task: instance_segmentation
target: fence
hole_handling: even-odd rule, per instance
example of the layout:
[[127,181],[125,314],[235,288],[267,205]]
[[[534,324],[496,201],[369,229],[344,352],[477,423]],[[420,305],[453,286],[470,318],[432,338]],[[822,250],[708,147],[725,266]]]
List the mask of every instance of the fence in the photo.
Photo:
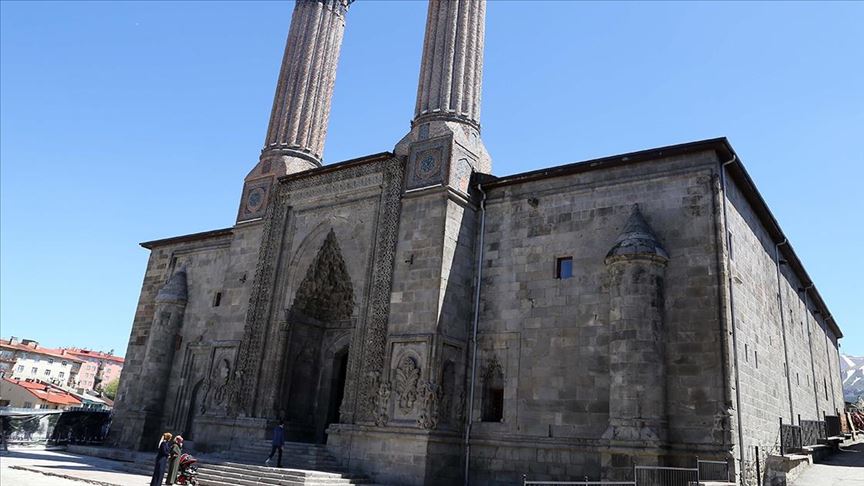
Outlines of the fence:
[[698,479],[701,481],[730,481],[730,470],[728,462],[724,461],[717,461],[701,460],[697,458]]
[[556,485],[577,486],[636,486],[635,481],[528,481],[525,475],[523,475],[523,486],[552,486]]
[[31,445],[58,445],[70,443],[99,443],[104,440],[110,427],[111,413],[106,411],[81,410],[75,411],[68,411],[37,409],[11,409],[7,407],[0,410],[0,437],[4,445],[10,444]]
[[802,432],[800,426],[789,424],[784,424],[781,416],[780,421],[780,451],[781,455],[791,452],[796,452],[801,451],[803,447],[802,440]]
[[832,437],[841,435],[841,422],[839,416],[831,415],[824,415],[825,423],[825,428],[827,437]]
[[801,420],[799,415],[799,425],[801,429],[802,443],[803,446],[818,444],[820,439],[826,439],[826,423],[822,421],[805,420]]
[[697,467],[693,468],[649,466],[634,466],[634,481],[588,481],[586,477],[585,481],[556,481],[528,480],[526,475],[523,475],[523,486],[554,486],[558,485],[565,486],[689,486],[697,484],[701,481],[729,481],[730,470],[728,462],[701,460],[697,458]]
[[652,466],[635,466],[635,484],[639,486],[687,486],[698,483],[699,477],[699,468],[658,467]]

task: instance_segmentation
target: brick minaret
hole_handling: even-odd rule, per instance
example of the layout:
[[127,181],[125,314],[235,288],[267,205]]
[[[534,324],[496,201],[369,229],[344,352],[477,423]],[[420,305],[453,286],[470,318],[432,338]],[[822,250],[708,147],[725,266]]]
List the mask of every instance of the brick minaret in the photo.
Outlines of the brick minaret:
[[295,6],[279,76],[268,128],[259,163],[246,177],[237,221],[261,218],[269,202],[270,188],[277,177],[306,170],[320,166],[328,122],[338,60],[344,31],[347,8],[353,0],[298,0]]
[[487,173],[491,171],[490,158],[480,138],[480,113],[486,4],[485,0],[430,0],[429,3],[415,112],[411,132],[396,146],[396,153],[410,155],[410,144],[442,136],[452,136],[455,150],[444,154],[451,159],[442,164],[445,176],[467,170],[458,163],[464,160],[470,165],[467,169]]
[[414,124],[429,120],[453,120],[467,123],[479,128],[480,102],[481,95],[484,31],[485,1],[452,1],[432,0],[429,4],[422,63],[419,81]]

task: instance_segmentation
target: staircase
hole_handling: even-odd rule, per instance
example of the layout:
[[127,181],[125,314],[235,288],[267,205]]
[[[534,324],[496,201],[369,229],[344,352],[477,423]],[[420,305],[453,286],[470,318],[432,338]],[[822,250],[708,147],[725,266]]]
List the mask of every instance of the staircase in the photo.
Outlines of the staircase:
[[[277,486],[338,486],[356,484],[372,484],[368,477],[347,473],[336,458],[330,455],[323,445],[287,442],[283,446],[282,468],[275,467],[277,458],[275,454],[268,467],[263,465],[271,449],[270,441],[255,441],[229,450],[211,454],[199,454],[191,452],[199,461],[198,478],[201,486],[258,486],[262,485]],[[152,474],[152,458],[147,462],[127,463],[124,469],[136,473],[148,475]]]
[[[323,445],[293,442],[285,442],[283,446],[282,463],[282,468],[291,468],[320,471],[335,472],[344,472],[343,468],[339,461],[330,454]],[[207,460],[214,460],[263,466],[271,450],[271,442],[266,440],[260,440],[233,447],[229,450],[207,456]],[[270,461],[270,466],[276,466],[278,455],[278,451]]]

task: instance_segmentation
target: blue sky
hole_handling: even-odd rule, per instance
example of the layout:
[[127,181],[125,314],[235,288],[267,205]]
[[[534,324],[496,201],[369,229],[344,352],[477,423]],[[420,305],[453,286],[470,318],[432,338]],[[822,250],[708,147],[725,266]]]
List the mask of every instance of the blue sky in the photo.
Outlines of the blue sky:
[[[124,352],[148,254],[137,242],[230,226],[234,222],[244,174],[253,167],[262,144],[293,4],[289,2],[3,2],[0,10],[0,334],[34,338],[49,346],[74,345]],[[708,2],[626,3],[491,1],[488,6],[482,119],[483,136],[499,175],[717,136],[729,137],[845,333],[842,351],[864,356],[860,301],[864,293],[860,246],[864,238],[861,197],[864,166],[864,3],[712,3]],[[424,2],[359,1],[350,7],[324,159],[330,163],[390,149],[408,129],[413,112],[425,14]]]

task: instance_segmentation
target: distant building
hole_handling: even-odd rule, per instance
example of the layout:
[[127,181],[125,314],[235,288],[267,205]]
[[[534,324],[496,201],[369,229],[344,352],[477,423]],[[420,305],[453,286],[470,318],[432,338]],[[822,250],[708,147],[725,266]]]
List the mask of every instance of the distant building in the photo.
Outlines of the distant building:
[[0,382],[0,406],[5,406],[17,408],[54,409],[64,410],[81,406],[83,402],[72,394],[57,386],[37,381],[20,380],[13,378],[2,378]]
[[71,387],[76,383],[78,373],[85,361],[64,350],[41,347],[37,341],[26,339],[20,341],[14,336],[7,340],[0,340],[0,378],[9,378],[38,380],[66,388]]
[[83,393],[88,391],[101,392],[106,384],[119,377],[123,367],[124,359],[113,355],[113,350],[108,352],[95,351],[76,347],[55,349],[39,346],[38,341],[27,339],[19,340],[14,336],[9,339],[0,340],[0,378],[13,378],[31,380],[38,380]]
[[124,359],[118,356],[114,356],[112,352],[104,352],[75,348],[65,348],[66,353],[75,357],[83,361],[80,371],[77,376],[77,380],[74,387],[79,390],[86,390],[101,391],[106,384],[119,377],[123,367]]

